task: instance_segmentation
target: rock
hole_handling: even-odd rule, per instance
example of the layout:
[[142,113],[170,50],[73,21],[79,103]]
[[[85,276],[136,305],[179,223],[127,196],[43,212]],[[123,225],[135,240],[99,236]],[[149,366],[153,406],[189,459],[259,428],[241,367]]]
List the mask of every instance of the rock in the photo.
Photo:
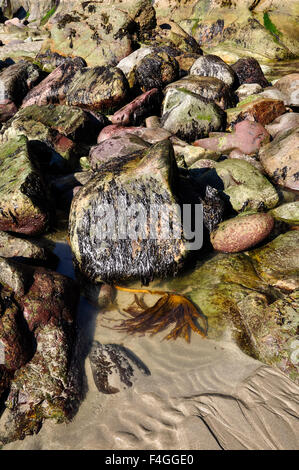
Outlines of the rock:
[[195,141],[194,145],[220,153],[225,153],[230,151],[236,149],[248,155],[254,153],[259,150],[262,145],[269,142],[271,136],[261,124],[247,120],[245,120],[236,124],[233,134],[224,134],[218,137],[212,137]]
[[221,155],[217,152],[212,151],[190,145],[178,138],[174,136],[175,137],[170,137],[170,140],[173,145],[176,160],[179,166],[186,167],[190,167],[197,162],[208,159],[211,160],[218,160]]
[[135,71],[137,66],[141,61],[145,57],[153,53],[153,47],[142,47],[138,49],[122,59],[117,65],[117,66],[125,75],[128,81],[130,88],[133,88],[137,83]]
[[284,204],[276,208],[271,211],[272,216],[277,220],[288,223],[288,224],[293,225],[299,225],[299,201],[294,201],[296,202],[292,202]]
[[[97,135],[103,126],[108,122],[106,118],[100,115],[96,118],[93,115],[78,108],[61,105],[56,106],[52,105],[44,106],[32,105],[21,109],[7,124],[2,127],[0,134],[0,141],[5,142],[9,139],[21,135],[26,135],[30,143],[30,148],[35,157],[35,161],[41,167],[43,171],[72,171],[78,164],[79,157],[85,152],[84,144],[91,144],[95,143]],[[81,142],[78,145],[74,142]]]
[[130,125],[137,126],[141,124],[147,116],[148,116],[159,110],[160,105],[161,103],[159,90],[156,88],[148,91],[139,96],[119,110],[115,112],[113,116],[110,117],[110,121],[114,124],[124,125],[122,126]]
[[265,281],[272,286],[288,291],[298,289],[299,285],[299,242],[299,232],[295,230],[280,235],[268,244],[250,252],[249,254],[257,274]]
[[138,376],[146,375],[150,375],[149,369],[128,350],[122,346],[115,344],[109,344],[103,345],[97,341],[94,341],[89,356],[90,362],[94,380],[99,391],[106,394],[113,394],[132,387],[133,383],[138,379]]
[[276,118],[286,112],[286,109],[283,102],[279,100],[261,97],[258,93],[258,95],[253,95],[242,101],[238,103],[236,108],[228,109],[226,110],[227,114],[227,127],[231,129],[233,128],[235,124],[245,119],[258,122],[264,126],[272,122]]
[[285,131],[289,129],[293,129],[297,127],[299,127],[299,113],[285,113],[277,118],[269,124],[266,127],[267,131],[271,134],[272,137],[274,137],[279,133]]
[[265,88],[260,94],[259,93],[260,97],[269,98],[274,100],[278,100],[283,101],[286,106],[287,102],[287,98],[286,95],[279,90],[273,86],[272,86]]
[[114,137],[105,140],[96,146],[92,147],[89,157],[90,165],[93,171],[97,171],[103,168],[107,169],[110,162],[118,161],[124,159],[122,158],[134,154],[135,156],[137,152],[143,152],[147,148],[151,146],[146,142],[137,136],[133,134],[126,134],[119,137]]
[[252,210],[271,209],[278,205],[279,197],[275,189],[265,176],[264,176],[254,167],[246,161],[229,159],[221,162],[217,162],[216,167],[216,171],[218,175],[222,180],[224,185],[224,193],[229,196],[232,207],[239,212],[246,212]]
[[193,75],[215,77],[221,80],[229,86],[233,85],[235,80],[235,76],[234,72],[231,67],[224,62],[220,57],[213,55],[205,55],[197,59],[193,65],[190,70],[190,74]]
[[145,119],[145,126],[148,128],[161,128],[160,118],[157,116],[149,116],[149,117]]
[[44,0],[41,2],[34,0],[7,0],[9,1],[4,0],[4,2],[1,2],[1,7],[3,12],[6,17],[11,18],[18,13],[21,7],[28,13],[27,20],[31,22],[32,21],[40,23],[41,22],[43,23],[49,15],[49,13],[54,13],[56,8],[57,2],[56,0]]
[[236,93],[240,101],[242,101],[246,98],[254,94],[257,94],[263,90],[262,86],[257,83],[246,83],[238,87],[235,93]]
[[36,41],[30,42],[23,41],[16,43],[10,43],[0,47],[0,60],[14,60],[15,62],[26,59],[31,59],[33,60],[40,51],[42,42],[40,41]]
[[[100,172],[81,189],[74,198],[71,209],[69,223],[70,242],[76,264],[83,274],[93,282],[105,282],[110,283],[117,280],[141,279],[143,283],[147,283],[156,277],[162,278],[177,272],[183,264],[187,254],[187,245],[181,230],[181,221],[178,212],[177,200],[172,191],[172,187],[176,188],[177,169],[170,141],[165,140],[156,144],[149,149],[142,160],[137,159],[135,166],[132,161],[126,168],[122,167],[121,171],[116,168],[111,172]],[[178,237],[165,238],[168,221],[167,216],[161,220],[162,228],[150,237],[147,229],[148,219],[142,208],[148,208],[149,204],[154,205],[174,204],[172,220],[172,234],[177,233]],[[137,208],[139,224],[135,228],[136,219],[127,212],[126,204],[138,204]],[[99,217],[105,217],[103,210],[107,210],[108,219],[99,224]],[[123,231],[121,224],[125,224],[125,235]],[[117,220],[120,213],[122,218]],[[144,235],[139,234],[140,229]],[[140,219],[144,215],[145,219]]]
[[28,93],[23,102],[23,107],[30,106],[35,104],[40,106],[50,104],[63,104],[65,101],[66,94],[73,77],[78,69],[85,67],[85,63],[80,57],[73,60],[69,59],[63,64],[59,66],[42,81],[39,85],[35,87]]
[[127,81],[123,73],[117,67],[106,67],[103,66],[99,67],[78,69],[72,79],[66,94],[65,104],[69,106],[77,106],[96,111],[108,112],[114,109],[124,102],[127,92],[128,86]]
[[15,371],[24,365],[33,357],[33,341],[31,337],[26,323],[18,306],[13,297],[13,294],[11,290],[1,285],[0,302],[1,315],[0,320],[0,342],[4,348],[5,355],[4,358],[5,360],[4,365],[7,370]]
[[299,178],[298,155],[299,127],[287,130],[279,135],[270,143],[265,146],[260,150],[259,157],[262,164],[267,173],[275,183],[283,187],[294,190],[299,190]]
[[163,128],[176,135],[180,138],[190,143],[199,138],[204,137],[210,132],[222,130],[225,124],[225,114],[221,108],[214,103],[196,94],[181,89],[171,89],[167,91],[163,104],[163,109],[161,121]]
[[31,162],[30,156],[28,152],[28,145],[27,140],[23,135],[10,140],[5,144],[1,146],[0,157],[0,188],[1,194],[0,201],[0,230],[9,231],[31,235],[36,235],[42,233],[47,228],[49,217],[45,194],[45,188],[40,177],[38,172]]
[[30,89],[36,85],[41,78],[41,71],[37,66],[25,61],[21,61],[16,64],[10,66],[4,69],[0,74],[0,121],[3,122],[7,120],[16,113],[17,107],[21,105],[23,99]]
[[154,31],[150,32],[152,36],[151,41],[155,43],[160,44],[167,47],[178,48],[181,52],[190,53],[196,54],[198,58],[198,56],[203,54],[203,53],[199,45],[192,35],[190,35],[180,26],[175,22],[168,19],[167,18],[167,22],[163,21],[158,24]]
[[225,204],[220,195],[219,191],[211,186],[207,185],[204,198],[200,201],[203,206],[203,216],[204,224],[210,233],[219,225],[217,224],[222,223],[225,212]]
[[265,175],[265,171],[261,163],[258,159],[257,154],[248,155],[244,153],[237,149],[233,149],[229,154],[229,158],[233,159],[237,159],[244,160],[248,162],[253,166],[260,172]]
[[142,91],[147,91],[156,88],[160,90],[165,86],[179,78],[179,67],[176,60],[164,52],[158,52],[147,55],[142,59],[136,67],[135,73],[136,75],[136,79]]
[[75,57],[71,60],[69,57],[65,57],[55,52],[52,53],[49,49],[48,51],[38,53],[36,57],[35,56],[35,61],[42,70],[49,73],[53,72],[59,66],[67,64],[73,61],[75,63],[79,63],[81,62],[84,67],[87,65],[85,61],[82,57]]
[[107,139],[124,136],[127,134],[132,134],[144,140],[145,141],[153,144],[169,138],[172,134],[165,129],[160,128],[156,128],[136,127],[128,127],[115,125],[111,125],[105,127],[100,133],[98,137],[98,143],[100,143]]
[[133,51],[133,42],[142,40],[143,36],[155,25],[155,12],[149,0],[128,0],[125,6],[118,0],[112,0],[106,4],[95,2],[91,5],[81,0],[75,2],[61,3],[55,14],[45,26],[50,32],[50,37],[43,45],[43,50],[50,50],[66,56],[82,56],[90,67],[114,65]]
[[268,237],[272,230],[274,225],[274,220],[272,216],[266,213],[255,213],[257,214],[241,215],[225,221],[220,224],[211,234],[211,242],[214,249],[218,251],[234,253],[246,250],[256,245]]
[[239,85],[248,84],[259,84],[262,88],[269,86],[269,83],[265,77],[263,72],[258,62],[254,57],[249,57],[240,59],[235,63],[230,66],[236,74]]
[[[26,266],[26,276],[31,279],[29,283],[30,287],[24,296],[14,295],[23,312],[23,320],[27,323],[27,327],[35,341],[36,347],[32,359],[16,371],[10,386],[10,391],[6,403],[6,408],[3,417],[0,439],[2,444],[23,438],[27,435],[38,432],[44,420],[48,418],[54,419],[58,422],[66,422],[71,415],[78,398],[79,390],[74,388],[72,355],[74,351],[74,340],[75,336],[74,321],[78,297],[78,289],[73,281],[59,274],[40,268],[33,269]],[[20,264],[19,269],[25,269]]]
[[31,241],[27,240],[23,238],[18,238],[8,233],[0,232],[0,257],[11,258],[23,262],[27,261],[32,263],[37,262],[41,263],[46,262],[49,258],[49,254],[46,249]]
[[289,106],[299,106],[299,73],[294,73],[285,76],[280,79],[275,83],[274,87],[276,88],[286,96],[286,99],[285,104]]
[[167,20],[169,16],[193,36],[205,51],[218,54],[223,58],[227,57],[234,61],[241,57],[254,57],[260,61],[288,60],[298,55],[298,12],[296,0],[291,0],[283,4],[279,0],[262,2],[239,0],[224,2],[220,0],[203,3],[198,0],[190,0],[183,4],[173,0],[156,0],[155,5],[158,21]]
[[169,89],[181,89],[189,91],[197,94],[209,100],[214,102],[223,109],[225,109],[235,105],[236,103],[236,97],[232,93],[230,87],[221,80],[217,78],[213,77],[205,77],[194,75],[189,75],[176,82],[174,82],[167,86],[165,90],[165,94]]

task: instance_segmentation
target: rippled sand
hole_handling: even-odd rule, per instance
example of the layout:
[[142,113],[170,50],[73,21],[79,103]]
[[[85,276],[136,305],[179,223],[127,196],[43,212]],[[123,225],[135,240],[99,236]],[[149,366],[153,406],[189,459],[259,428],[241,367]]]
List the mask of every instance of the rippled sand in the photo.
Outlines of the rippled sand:
[[[103,395],[97,389],[93,381],[89,360],[85,359],[85,370],[88,392],[74,420],[69,425],[60,425],[47,421],[38,435],[28,437],[24,440],[8,444],[5,449],[161,449],[297,449],[299,445],[299,388],[281,373],[254,360],[242,353],[229,337],[220,342],[202,338],[193,334],[190,345],[179,339],[175,342],[162,341],[163,333],[154,337],[131,337],[102,326],[110,324],[106,318],[121,318],[117,307],[105,315],[82,298],[79,310],[80,339],[87,345],[93,338],[103,343],[115,343],[122,344],[140,358],[149,369],[152,375],[139,378],[132,388],[113,395]],[[61,259],[59,271],[73,276],[70,252],[65,243],[58,243],[55,250]],[[132,299],[128,293],[120,293],[117,299],[118,306],[128,305]]]

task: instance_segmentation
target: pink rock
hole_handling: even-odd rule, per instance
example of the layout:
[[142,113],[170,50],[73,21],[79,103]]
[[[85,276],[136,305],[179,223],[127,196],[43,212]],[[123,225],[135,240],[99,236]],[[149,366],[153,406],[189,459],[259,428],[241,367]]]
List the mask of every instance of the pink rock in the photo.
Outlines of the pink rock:
[[210,236],[211,242],[215,250],[225,252],[233,253],[242,251],[254,246],[266,238],[272,230],[274,225],[274,219],[270,214],[266,213],[255,213],[257,214],[241,215],[225,221],[220,224],[215,231],[212,232]]
[[127,134],[133,134],[141,138],[145,141],[151,143],[155,143],[169,138],[172,134],[166,130],[162,128],[157,128],[135,127],[128,127],[120,126],[113,124],[114,125],[107,126],[101,131],[96,142],[100,143],[109,138],[119,136],[123,136]]
[[227,133],[228,134],[223,133],[221,136],[202,139],[195,141],[193,145],[221,153],[225,152],[229,152],[235,149],[239,150],[243,153],[248,155],[258,151],[262,144],[270,141],[270,135],[264,127],[260,123],[247,120],[245,120],[238,123],[231,134]]
[[134,125],[138,124],[143,121],[145,117],[153,113],[160,104],[160,94],[158,88],[153,88],[134,99],[134,100],[116,112],[110,119],[113,124],[126,125]]

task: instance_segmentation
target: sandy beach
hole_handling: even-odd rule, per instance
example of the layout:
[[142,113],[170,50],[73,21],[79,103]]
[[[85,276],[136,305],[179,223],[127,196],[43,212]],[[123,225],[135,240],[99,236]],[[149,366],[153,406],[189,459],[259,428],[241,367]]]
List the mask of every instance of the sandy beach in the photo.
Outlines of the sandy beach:
[[[106,395],[98,391],[93,380],[89,359],[85,360],[85,370],[88,392],[76,416],[70,424],[56,424],[47,420],[38,434],[4,446],[4,450],[64,449],[88,450],[92,449],[113,450],[162,450],[175,449],[200,450],[241,449],[272,450],[298,449],[299,443],[299,391],[297,386],[278,370],[266,366],[242,353],[229,336],[219,341],[201,338],[197,335],[192,335],[190,345],[181,339],[172,342],[162,341],[164,333],[151,337],[128,336],[103,326],[109,324],[104,318],[121,318],[118,308],[105,314],[81,297],[79,309],[80,336],[85,345],[95,339],[105,344],[114,343],[123,345],[135,354],[150,370],[150,375],[138,377],[132,388],[113,395]],[[61,260],[57,271],[73,276],[69,248],[60,242],[55,249]],[[129,305],[132,295],[120,292],[116,300],[118,305]]]

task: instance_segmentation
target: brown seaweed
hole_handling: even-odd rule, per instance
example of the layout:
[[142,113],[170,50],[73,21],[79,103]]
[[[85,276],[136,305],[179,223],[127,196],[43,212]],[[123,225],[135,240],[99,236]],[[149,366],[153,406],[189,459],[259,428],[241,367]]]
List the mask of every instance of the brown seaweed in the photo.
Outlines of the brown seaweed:
[[[115,286],[116,289],[129,292],[140,293],[147,293],[155,295],[163,295],[152,307],[148,307],[143,300],[135,294],[135,299],[132,305],[128,308],[124,310],[129,316],[118,325],[116,329],[132,334],[143,334],[147,333],[153,335],[164,330],[170,325],[176,323],[170,332],[163,338],[168,340],[172,339],[174,340],[180,337],[184,338],[187,342],[190,342],[190,335],[191,329],[203,337],[206,337],[208,327],[206,318],[188,298],[182,295],[171,292],[156,291],[147,289],[132,289],[119,286]],[[200,318],[205,326],[197,326],[196,322]]]

